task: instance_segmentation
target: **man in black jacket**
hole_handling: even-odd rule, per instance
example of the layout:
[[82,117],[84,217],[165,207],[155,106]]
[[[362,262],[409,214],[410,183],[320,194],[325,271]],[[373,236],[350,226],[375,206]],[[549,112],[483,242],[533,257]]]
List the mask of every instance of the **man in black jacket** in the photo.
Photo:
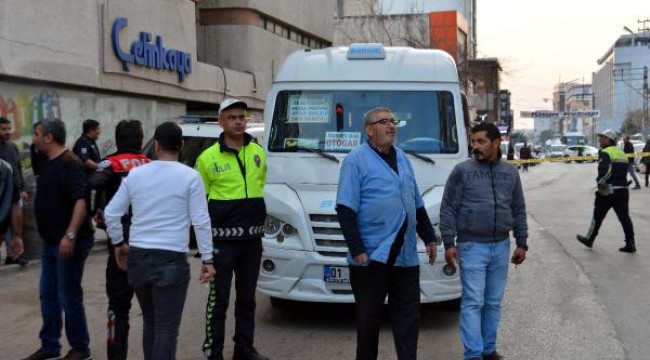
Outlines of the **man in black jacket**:
[[[98,170],[92,173],[89,179],[89,186],[91,194],[90,205],[91,214],[96,214],[95,218],[100,228],[105,228],[103,221],[102,210],[118,190],[123,178],[134,168],[150,161],[141,151],[143,142],[143,129],[139,120],[122,120],[117,125],[115,130],[116,152],[107,156],[104,160],[99,163]],[[111,241],[107,242],[109,256],[106,269],[106,291],[109,302],[107,315],[108,319],[107,360],[123,360],[127,359],[129,328],[129,313],[134,292],[128,281],[127,272],[119,268],[115,258],[115,251]],[[128,244],[131,216],[129,213],[122,218],[124,241]]]

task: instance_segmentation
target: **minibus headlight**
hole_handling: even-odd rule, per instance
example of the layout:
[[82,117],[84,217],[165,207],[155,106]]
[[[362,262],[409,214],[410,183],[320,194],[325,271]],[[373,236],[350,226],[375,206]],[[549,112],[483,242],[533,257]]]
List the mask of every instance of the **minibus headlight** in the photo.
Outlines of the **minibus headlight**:
[[277,235],[280,231],[282,226],[282,222],[277,218],[271,215],[267,215],[263,227],[264,234],[268,237],[273,237]]
[[282,232],[285,237],[290,237],[295,235],[296,233],[296,229],[291,225],[287,223],[284,223],[283,227],[282,225]]

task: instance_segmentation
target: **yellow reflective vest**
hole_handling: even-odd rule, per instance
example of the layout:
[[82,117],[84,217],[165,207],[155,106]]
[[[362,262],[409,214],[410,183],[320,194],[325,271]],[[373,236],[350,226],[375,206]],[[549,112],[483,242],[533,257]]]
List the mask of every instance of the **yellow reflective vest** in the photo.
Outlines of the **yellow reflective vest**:
[[195,168],[202,177],[208,198],[208,207],[213,229],[214,240],[229,240],[255,238],[262,236],[262,228],[266,215],[266,209],[263,197],[266,178],[266,155],[261,146],[254,142],[249,134],[245,134],[244,144],[238,151],[225,145],[223,133],[215,144],[203,151],[196,161]]

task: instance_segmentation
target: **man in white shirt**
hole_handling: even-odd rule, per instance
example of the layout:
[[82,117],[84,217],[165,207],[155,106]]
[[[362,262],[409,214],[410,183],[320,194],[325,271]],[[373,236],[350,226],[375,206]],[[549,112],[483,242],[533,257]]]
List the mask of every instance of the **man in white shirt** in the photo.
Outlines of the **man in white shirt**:
[[[171,122],[165,122],[157,127],[154,134],[155,148],[158,160],[131,170],[106,208],[104,214],[108,234],[115,248],[117,264],[128,271],[129,282],[134,287],[144,318],[143,343],[144,359],[175,360],[178,332],[190,277],[190,272],[186,254],[188,250],[190,224],[194,227],[202,263],[200,281],[207,282],[216,274],[211,260],[213,252],[210,221],[205,190],[200,176],[195,170],[179,162],[178,157],[183,144],[181,127]],[[133,213],[129,245],[123,242],[121,217],[128,211],[130,205]]]

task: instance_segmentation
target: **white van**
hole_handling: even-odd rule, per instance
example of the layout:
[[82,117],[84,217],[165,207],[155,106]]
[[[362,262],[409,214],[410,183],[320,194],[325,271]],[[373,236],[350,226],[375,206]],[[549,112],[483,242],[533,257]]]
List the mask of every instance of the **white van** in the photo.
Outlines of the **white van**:
[[[282,299],[302,301],[349,303],[354,302],[349,280],[349,271],[346,261],[347,247],[341,231],[335,210],[337,187],[341,163],[348,152],[365,141],[363,114],[372,108],[383,106],[391,108],[399,122],[396,145],[409,154],[428,213],[434,226],[439,222],[439,208],[445,183],[452,168],[468,157],[465,124],[467,103],[461,95],[455,63],[447,53],[437,50],[425,50],[402,47],[384,47],[380,44],[354,44],[349,47],[296,51],[285,60],[267,97],[264,115],[266,130],[263,145],[268,155],[268,169],[265,196],[268,216],[264,228],[264,250],[258,286],[260,292],[270,296],[273,306],[283,304]],[[421,300],[426,303],[458,299],[461,293],[460,281],[455,269],[445,266],[443,246],[439,246],[436,265],[430,266],[421,240],[418,248],[421,266]],[[391,211],[391,204],[386,204],[386,211]]]

